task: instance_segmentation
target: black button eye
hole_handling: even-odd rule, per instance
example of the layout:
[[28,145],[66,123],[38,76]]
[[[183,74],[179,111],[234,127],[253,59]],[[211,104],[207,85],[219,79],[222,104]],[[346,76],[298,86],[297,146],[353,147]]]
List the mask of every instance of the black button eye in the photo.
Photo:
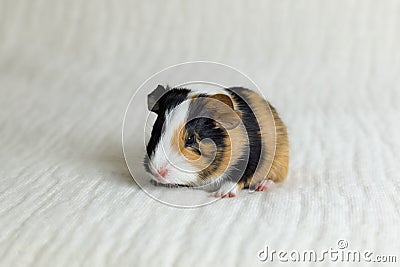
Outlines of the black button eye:
[[185,143],[185,146],[190,146],[194,144],[195,142],[195,136],[192,134],[188,136]]

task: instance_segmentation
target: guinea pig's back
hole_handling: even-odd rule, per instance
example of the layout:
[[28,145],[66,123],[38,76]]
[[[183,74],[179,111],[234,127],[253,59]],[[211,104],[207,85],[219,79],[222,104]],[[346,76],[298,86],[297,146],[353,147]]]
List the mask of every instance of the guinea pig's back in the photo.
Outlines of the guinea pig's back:
[[234,87],[226,90],[231,94],[235,104],[235,108],[239,109],[242,113],[242,119],[247,131],[250,144],[250,149],[249,162],[241,181],[244,182],[244,186],[254,188],[255,185],[265,179],[269,179],[278,183],[283,181],[286,177],[288,172],[289,156],[289,144],[286,126],[279,116],[275,108],[261,96],[255,92],[241,87]]

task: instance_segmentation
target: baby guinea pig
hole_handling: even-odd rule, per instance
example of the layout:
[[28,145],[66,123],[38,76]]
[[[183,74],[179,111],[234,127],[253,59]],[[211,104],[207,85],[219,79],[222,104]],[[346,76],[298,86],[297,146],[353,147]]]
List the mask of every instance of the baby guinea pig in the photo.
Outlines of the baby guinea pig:
[[259,191],[266,191],[272,184],[281,182],[287,177],[289,160],[289,143],[286,127],[278,115],[274,107],[267,102],[264,98],[255,92],[248,89],[239,87],[211,90],[194,90],[183,88],[165,88],[160,85],[148,96],[148,108],[157,115],[146,150],[144,164],[147,172],[151,173],[157,183],[199,188],[212,192],[213,197],[234,197],[244,188]]

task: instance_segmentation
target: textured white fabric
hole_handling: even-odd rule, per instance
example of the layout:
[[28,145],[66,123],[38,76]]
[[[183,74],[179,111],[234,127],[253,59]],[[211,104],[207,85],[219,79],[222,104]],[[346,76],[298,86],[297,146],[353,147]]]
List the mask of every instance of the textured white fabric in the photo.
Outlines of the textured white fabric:
[[[117,1],[0,0],[0,262],[0,266],[251,266],[261,264],[256,255],[266,244],[272,249],[313,249],[317,251],[336,247],[338,239],[346,239],[351,249],[368,249],[377,253],[399,255],[400,195],[400,50],[400,3],[394,0],[380,1],[364,0],[312,1]],[[291,164],[289,177],[286,183],[270,192],[253,194],[242,192],[238,197],[196,209],[179,209],[163,205],[149,197],[132,181],[122,155],[121,130],[124,111],[133,92],[152,74],[170,65],[191,60],[210,60],[232,65],[250,76],[279,111],[289,128],[291,145]],[[169,194],[169,189],[159,188],[161,194]]]

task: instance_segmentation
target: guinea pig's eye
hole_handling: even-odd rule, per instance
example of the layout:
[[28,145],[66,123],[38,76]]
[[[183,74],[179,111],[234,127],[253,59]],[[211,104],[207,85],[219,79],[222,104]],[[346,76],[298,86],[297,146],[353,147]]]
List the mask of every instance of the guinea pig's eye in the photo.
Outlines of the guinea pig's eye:
[[185,146],[187,147],[193,145],[195,142],[195,136],[192,134],[190,134],[187,138],[185,142]]

